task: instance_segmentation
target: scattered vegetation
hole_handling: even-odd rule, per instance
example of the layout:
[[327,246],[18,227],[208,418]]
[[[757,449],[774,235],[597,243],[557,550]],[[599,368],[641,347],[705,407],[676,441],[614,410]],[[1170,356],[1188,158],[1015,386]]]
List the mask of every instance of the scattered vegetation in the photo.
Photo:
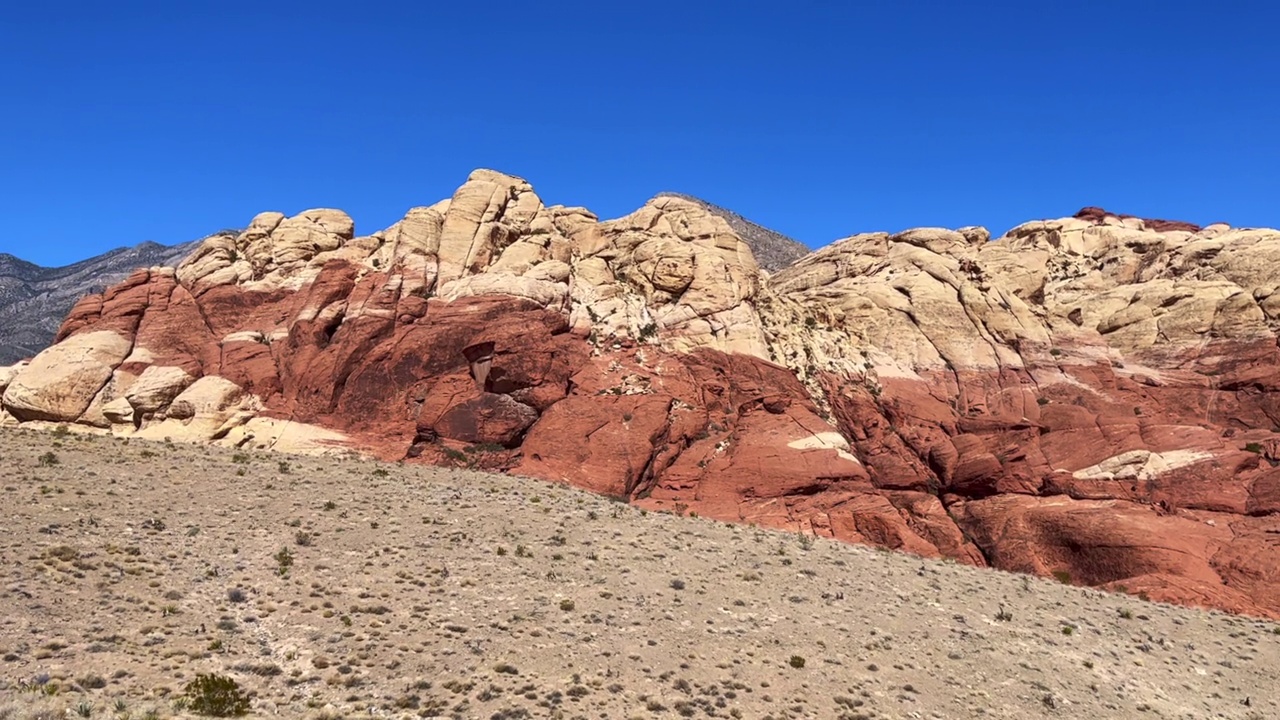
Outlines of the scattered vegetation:
[[215,674],[198,674],[195,678],[186,684],[180,699],[183,708],[198,715],[213,717],[231,717],[244,715],[248,712],[250,700],[235,680],[227,676]]

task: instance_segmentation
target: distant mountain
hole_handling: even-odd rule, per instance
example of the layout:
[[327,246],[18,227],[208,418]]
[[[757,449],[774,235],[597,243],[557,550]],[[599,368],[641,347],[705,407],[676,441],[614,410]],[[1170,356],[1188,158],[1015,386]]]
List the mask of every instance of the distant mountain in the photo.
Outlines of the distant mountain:
[[8,254],[0,253],[0,367],[35,355],[51,343],[61,323],[73,305],[84,296],[104,289],[120,281],[137,268],[153,266],[174,266],[201,242],[194,241],[174,246],[165,246],[149,241],[132,247],[120,248],[64,267],[48,268],[39,266]]
[[799,241],[753,222],[734,212],[693,196],[674,192],[661,192],[659,196],[675,197],[698,204],[711,213],[723,218],[737,234],[750,246],[759,266],[771,273],[776,272],[790,265],[800,258],[809,254],[811,250]]

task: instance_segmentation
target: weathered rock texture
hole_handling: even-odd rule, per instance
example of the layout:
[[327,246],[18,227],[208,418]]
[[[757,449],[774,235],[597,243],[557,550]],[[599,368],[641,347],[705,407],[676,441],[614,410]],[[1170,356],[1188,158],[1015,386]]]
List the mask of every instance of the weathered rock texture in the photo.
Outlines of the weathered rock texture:
[[712,214],[721,217],[739,237],[751,247],[754,257],[761,268],[772,273],[787,267],[810,252],[809,248],[792,238],[758,224],[732,211],[693,196],[672,192],[663,192],[658,197],[668,196],[695,203]]
[[523,179],[479,170],[449,200],[413,210],[389,229],[359,237],[349,217],[336,210],[259,214],[242,234],[208,239],[176,269],[146,269],[72,309],[55,345],[26,366],[0,373],[6,422],[67,422],[125,434],[295,448],[352,447],[394,458],[502,469],[563,481],[653,507],[782,527],[1139,593],[1160,599],[1280,617],[1280,352],[1280,232],[1226,227],[1153,230],[1143,220],[1104,214],[1024,224],[993,241],[982,227],[855,235],[822,249],[767,277],[748,247],[723,218],[686,199],[662,195],[626,217],[602,223],[584,209],[546,206]]
[[164,246],[149,241],[129,248],[120,248],[68,266],[55,268],[42,267],[0,252],[0,364],[11,364],[34,356],[52,342],[63,319],[74,304],[85,295],[101,292],[104,288],[121,280],[138,267],[176,264],[200,243],[196,241],[174,246]]

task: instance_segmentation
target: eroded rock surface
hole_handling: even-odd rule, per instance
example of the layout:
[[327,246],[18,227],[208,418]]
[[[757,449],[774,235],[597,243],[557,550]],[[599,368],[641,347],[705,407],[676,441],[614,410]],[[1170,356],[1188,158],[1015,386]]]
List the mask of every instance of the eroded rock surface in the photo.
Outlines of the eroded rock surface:
[[25,366],[3,371],[4,422],[65,422],[118,434],[297,449],[347,448],[427,462],[493,468],[567,482],[651,507],[781,527],[1148,595],[1153,598],[1280,617],[1280,353],[1280,232],[1147,221],[1095,211],[1020,226],[993,240],[983,227],[852,235],[768,276],[724,218],[689,200],[662,195],[624,218],[602,222],[585,209],[545,205],[525,180],[482,169],[445,201],[411,210],[391,228],[360,236],[348,216],[336,210],[260,214],[240,234],[209,238],[176,269],[145,269],[72,309],[54,346]]

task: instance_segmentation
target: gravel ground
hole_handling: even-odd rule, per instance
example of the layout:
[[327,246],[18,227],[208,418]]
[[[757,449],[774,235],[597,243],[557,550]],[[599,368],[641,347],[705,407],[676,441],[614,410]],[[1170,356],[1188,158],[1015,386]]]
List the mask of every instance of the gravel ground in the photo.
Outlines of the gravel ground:
[[20,430],[0,430],[0,717],[173,717],[199,709],[187,687],[200,673],[226,676],[247,696],[249,715],[296,717],[694,718],[1280,718],[1280,627],[1261,620],[1157,604],[1026,576],[977,569],[787,533],[644,511],[580,491],[524,478],[378,463],[354,457],[317,458]]

